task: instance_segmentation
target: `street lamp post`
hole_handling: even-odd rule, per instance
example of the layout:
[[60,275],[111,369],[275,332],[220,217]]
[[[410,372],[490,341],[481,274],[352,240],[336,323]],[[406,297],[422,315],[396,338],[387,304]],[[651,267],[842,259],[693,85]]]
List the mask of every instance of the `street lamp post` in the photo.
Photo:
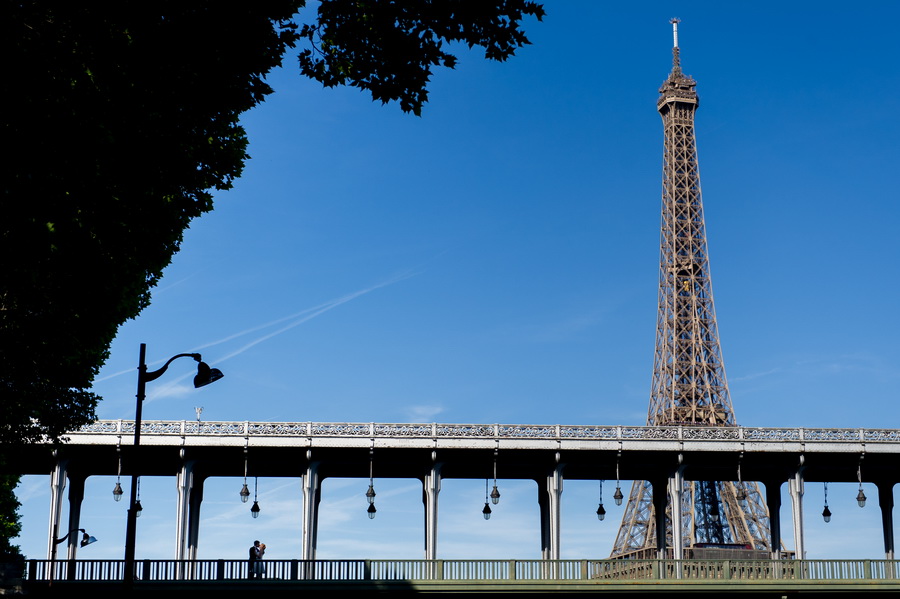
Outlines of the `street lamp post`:
[[129,507],[127,513],[127,519],[125,549],[125,564],[124,579],[126,583],[132,583],[134,579],[137,506],[137,489],[139,474],[138,450],[140,443],[142,412],[142,405],[145,398],[146,383],[153,381],[160,377],[174,360],[183,357],[193,358],[198,364],[198,372],[194,379],[194,387],[199,388],[221,379],[224,375],[217,369],[211,368],[205,363],[201,361],[201,353],[184,353],[173,356],[159,369],[151,372],[147,372],[146,355],[146,343],[140,346],[134,429],[134,446]]
[[63,537],[54,539],[51,555],[49,579],[51,584],[53,580],[55,572],[55,566],[57,559],[57,549],[58,545],[66,541],[72,533],[79,532],[83,534],[80,544],[82,548],[98,540],[94,537],[86,533],[85,529],[76,528],[71,530],[65,535]]

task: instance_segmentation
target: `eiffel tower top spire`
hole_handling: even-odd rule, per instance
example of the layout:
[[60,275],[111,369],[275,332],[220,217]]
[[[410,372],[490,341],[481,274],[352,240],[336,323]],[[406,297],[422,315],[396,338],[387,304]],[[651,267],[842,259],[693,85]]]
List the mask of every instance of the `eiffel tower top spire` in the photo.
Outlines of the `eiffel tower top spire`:
[[695,90],[696,85],[696,81],[682,72],[680,57],[680,49],[678,45],[678,23],[680,23],[680,19],[674,18],[670,20],[673,27],[673,64],[672,71],[659,89],[661,96],[659,100],[658,107],[669,101],[677,99],[681,101],[692,102],[695,106],[699,104],[699,100]]
[[670,21],[673,27],[673,72],[680,71],[680,52],[678,44],[678,23],[680,23],[680,18],[672,18]]

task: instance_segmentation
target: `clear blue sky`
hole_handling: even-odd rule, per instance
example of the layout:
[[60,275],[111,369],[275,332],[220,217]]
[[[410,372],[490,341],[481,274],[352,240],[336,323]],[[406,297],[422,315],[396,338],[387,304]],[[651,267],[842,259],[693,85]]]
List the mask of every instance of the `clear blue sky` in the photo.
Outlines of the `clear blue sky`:
[[[641,2],[550,1],[544,22],[525,21],[531,44],[506,63],[491,63],[462,48],[458,68],[436,72],[421,119],[373,101],[357,89],[325,89],[297,75],[293,54],[270,80],[277,92],[245,117],[252,157],[234,189],[217,195],[215,211],[194,222],[144,314],[122,326],[96,384],[102,419],[133,419],[139,343],[146,343],[151,367],[178,353],[196,351],[226,374],[222,381],[197,391],[190,387],[191,361],[180,360],[148,388],[144,419],[191,420],[237,421],[422,422],[538,424],[644,424],[646,419],[655,332],[662,139],[656,92],[671,69],[671,17],[679,17],[683,70],[698,81],[697,133],[714,292],[725,364],[737,419],[744,426],[898,428],[898,357],[898,140],[900,136],[900,4],[893,2]],[[419,481],[376,480],[379,516],[366,519],[365,480],[325,480],[319,536],[319,558],[423,557],[423,519]],[[441,497],[439,557],[539,558],[540,552],[535,483],[500,480],[503,498],[488,523],[481,518],[485,481],[445,481]],[[243,557],[254,538],[265,541],[271,558],[299,558],[300,480],[259,479],[261,517],[255,521],[238,498],[241,479],[208,480],[203,507],[200,558]],[[807,485],[807,557],[883,557],[875,487],[867,485],[870,507],[858,509],[853,485],[830,485],[831,524],[821,522],[822,485]],[[562,557],[606,558],[621,520],[609,480],[604,488],[607,521],[595,519],[598,483],[565,483]],[[79,552],[81,558],[122,558],[127,500],[112,502],[112,478],[90,478],[81,524],[101,541]],[[174,556],[175,480],[143,479],[137,557],[170,558]],[[19,489],[24,525],[20,544],[28,557],[45,556],[49,492],[48,477],[25,477]],[[782,526],[788,545],[793,546],[788,509]]]

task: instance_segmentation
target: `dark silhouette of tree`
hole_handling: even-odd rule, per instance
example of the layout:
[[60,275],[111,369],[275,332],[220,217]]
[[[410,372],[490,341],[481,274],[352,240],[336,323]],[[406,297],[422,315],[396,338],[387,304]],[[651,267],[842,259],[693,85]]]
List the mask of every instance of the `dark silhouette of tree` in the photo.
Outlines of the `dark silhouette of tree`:
[[120,326],[150,304],[152,290],[179,247],[191,220],[213,209],[212,192],[229,188],[242,171],[249,144],[238,117],[273,92],[264,79],[290,48],[305,45],[299,53],[300,73],[328,86],[349,85],[368,91],[375,100],[398,103],[403,111],[421,114],[433,66],[454,67],[456,59],[441,47],[451,41],[484,48],[486,58],[503,61],[528,41],[519,26],[524,16],[543,17],[540,4],[523,0],[323,0],[305,24],[304,0],[268,0],[226,3],[210,0],[103,3],[29,0],[3,2],[0,42],[5,60],[3,134],[7,158],[4,164],[0,247],[0,460],[20,443],[51,439],[94,420],[99,397],[89,389]]

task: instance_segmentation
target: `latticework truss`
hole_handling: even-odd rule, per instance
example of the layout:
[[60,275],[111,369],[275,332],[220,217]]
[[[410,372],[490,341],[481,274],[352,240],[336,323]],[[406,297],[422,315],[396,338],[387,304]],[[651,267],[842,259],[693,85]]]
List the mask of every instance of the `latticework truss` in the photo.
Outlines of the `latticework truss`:
[[[673,20],[676,34],[672,72],[661,87],[657,106],[664,124],[664,145],[658,313],[654,362],[648,418],[648,425],[730,426],[736,424],[724,369],[712,294],[694,124],[694,115],[699,103],[694,80],[681,72],[677,40],[677,20]],[[736,463],[736,481],[697,481],[685,483],[680,509],[684,548],[701,545],[726,546],[739,545],[762,551],[771,551],[768,511],[756,483],[743,482]],[[656,548],[657,537],[651,486],[648,481],[634,481],[612,553],[613,557]],[[671,500],[667,506],[667,546],[672,547]]]

